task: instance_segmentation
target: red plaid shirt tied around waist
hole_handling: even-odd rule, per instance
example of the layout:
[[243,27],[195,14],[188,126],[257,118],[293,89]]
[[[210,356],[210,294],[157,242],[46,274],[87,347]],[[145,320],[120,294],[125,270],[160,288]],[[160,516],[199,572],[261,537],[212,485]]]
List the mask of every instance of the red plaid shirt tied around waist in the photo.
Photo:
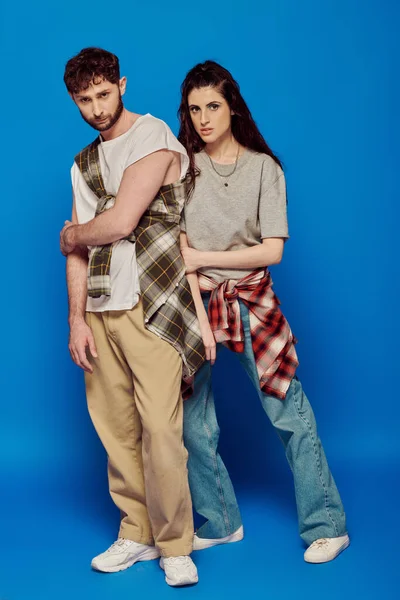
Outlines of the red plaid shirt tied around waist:
[[235,352],[244,352],[244,331],[240,313],[239,298],[249,310],[249,316],[252,345],[261,389],[264,393],[283,400],[299,363],[294,345],[296,341],[286,320],[279,307],[280,303],[272,288],[272,279],[268,270],[257,270],[240,280],[229,280],[219,283],[203,274],[199,274],[199,284],[202,292],[211,292],[208,310],[209,321],[217,343],[222,343]]

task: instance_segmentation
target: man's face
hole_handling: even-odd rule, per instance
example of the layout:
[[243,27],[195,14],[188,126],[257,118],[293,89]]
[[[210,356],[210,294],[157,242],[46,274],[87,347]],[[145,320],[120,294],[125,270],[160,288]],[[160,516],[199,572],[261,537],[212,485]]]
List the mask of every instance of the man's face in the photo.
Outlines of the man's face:
[[96,130],[101,132],[106,131],[112,127],[118,120],[123,110],[122,96],[125,91],[126,80],[123,77],[118,84],[114,84],[104,79],[98,83],[91,82],[88,88],[72,95],[73,99],[77,105],[84,120]]

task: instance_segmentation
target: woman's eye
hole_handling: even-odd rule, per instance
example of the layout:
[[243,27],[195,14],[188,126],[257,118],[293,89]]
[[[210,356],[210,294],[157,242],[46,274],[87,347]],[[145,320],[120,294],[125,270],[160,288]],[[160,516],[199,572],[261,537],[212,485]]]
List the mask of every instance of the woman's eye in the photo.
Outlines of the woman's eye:
[[198,112],[199,109],[196,107],[191,107],[190,110],[193,114],[194,113]]
[[212,110],[213,110],[213,111],[218,109],[219,107],[219,105],[217,104],[212,104],[208,107]]

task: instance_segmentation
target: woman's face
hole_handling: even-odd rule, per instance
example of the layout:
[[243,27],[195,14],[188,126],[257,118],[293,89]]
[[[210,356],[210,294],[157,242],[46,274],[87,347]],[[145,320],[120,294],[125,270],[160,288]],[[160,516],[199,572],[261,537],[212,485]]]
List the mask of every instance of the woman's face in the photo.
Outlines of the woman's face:
[[221,94],[214,87],[204,87],[193,89],[188,96],[188,104],[192,122],[197,133],[206,144],[214,143],[221,138],[231,133],[231,120],[232,112],[227,102]]

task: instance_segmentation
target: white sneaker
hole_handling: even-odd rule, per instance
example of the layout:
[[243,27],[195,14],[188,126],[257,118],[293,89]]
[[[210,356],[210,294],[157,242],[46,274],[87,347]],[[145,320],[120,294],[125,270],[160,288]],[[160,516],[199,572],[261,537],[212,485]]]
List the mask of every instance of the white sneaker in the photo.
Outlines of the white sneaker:
[[91,565],[93,569],[104,572],[115,572],[127,569],[135,563],[139,561],[145,561],[158,558],[160,555],[159,551],[156,547],[138,543],[124,538],[119,538],[105,552],[93,558]]
[[212,539],[202,538],[198,537],[195,533],[193,541],[193,550],[200,550],[212,547],[217,545],[224,544],[241,541],[244,536],[244,530],[242,525],[234,533],[230,535],[223,538],[216,538]]
[[350,542],[349,536],[347,534],[343,536],[332,538],[324,538],[318,539],[311,544],[304,554],[304,561],[311,563],[322,563],[330,561],[349,546]]
[[160,560],[160,566],[165,572],[165,579],[169,586],[181,586],[194,584],[198,582],[198,576],[197,569],[191,558],[188,556],[180,556],[176,557],[171,557],[167,558],[163,557]]

